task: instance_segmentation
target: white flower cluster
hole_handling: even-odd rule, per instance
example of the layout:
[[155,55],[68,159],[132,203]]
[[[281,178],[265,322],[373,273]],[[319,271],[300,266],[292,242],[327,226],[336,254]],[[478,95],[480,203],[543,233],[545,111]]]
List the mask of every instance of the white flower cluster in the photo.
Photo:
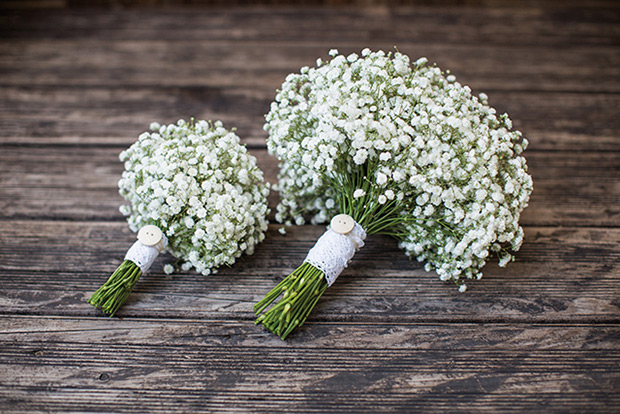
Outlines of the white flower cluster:
[[[222,264],[230,265],[244,252],[252,254],[256,245],[264,239],[267,226],[267,196],[270,188],[264,181],[262,171],[257,167],[255,157],[251,156],[236,134],[225,129],[220,121],[213,123],[202,121],[187,123],[180,119],[177,124],[166,125],[150,124],[151,132],[144,132],[132,146],[120,154],[120,158],[124,163],[125,169],[119,182],[120,194],[131,204],[120,207],[121,212],[126,215],[131,229],[135,231],[147,224],[157,225],[166,235],[169,241],[168,250],[183,262],[181,266],[183,270],[195,269],[206,276]],[[168,264],[164,269],[168,274],[175,269]]]
[[501,267],[512,259],[509,249],[516,251],[521,245],[524,233],[518,222],[521,211],[527,206],[532,186],[525,159],[520,155],[528,144],[519,131],[514,131],[507,114],[498,116],[494,108],[488,106],[486,95],[472,96],[471,89],[456,82],[455,77],[427,64],[426,57],[411,63],[407,55],[364,49],[361,53],[344,56],[332,49],[328,63],[318,60],[315,68],[304,67],[299,74],[289,74],[266,116],[265,128],[269,133],[268,150],[280,160],[279,188],[281,199],[275,219],[288,225],[303,224],[308,217],[312,223],[321,223],[339,213],[338,192],[346,190],[333,183],[342,182],[338,177],[362,170],[370,187],[355,189],[351,198],[382,205],[386,203],[396,209],[404,224],[391,234],[398,234],[401,246],[407,253],[426,263],[426,270],[435,269],[442,280],[453,280],[465,290],[464,279],[481,278],[481,270],[491,251],[498,254]]

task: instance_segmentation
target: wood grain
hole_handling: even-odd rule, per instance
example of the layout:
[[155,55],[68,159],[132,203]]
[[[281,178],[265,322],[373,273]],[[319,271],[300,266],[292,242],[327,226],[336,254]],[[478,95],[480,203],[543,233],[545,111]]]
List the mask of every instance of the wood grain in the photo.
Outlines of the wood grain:
[[[313,8],[280,7],[101,10],[70,8],[82,1],[0,3],[0,291],[0,411],[8,413],[59,412],[343,412],[611,413],[620,411],[620,35],[620,10],[614,2],[538,1],[506,8],[502,0],[449,2],[440,7]],[[509,115],[531,143],[526,154],[535,189],[522,218],[526,238],[515,262],[501,269],[493,258],[484,269],[484,277],[463,294],[404,255],[392,238],[373,236],[319,303],[305,325],[284,342],[253,324],[252,305],[299,264],[323,230],[323,226],[295,226],[284,237],[274,223],[256,253],[207,278],[188,271],[167,276],[160,269],[172,257],[161,255],[150,273],[142,277],[117,318],[107,318],[85,302],[117,266],[134,237],[117,208],[122,202],[116,187],[122,168],[117,156],[153,121],[165,123],[191,117],[223,120],[228,127],[235,127],[273,183],[278,165],[266,152],[262,118],[285,76],[336,48],[347,54],[367,47],[393,50],[394,45],[412,57],[426,56],[478,92],[486,91],[493,106]],[[121,7],[138,3],[102,0],[96,4]],[[27,7],[60,7],[66,10],[31,10]],[[269,201],[274,208],[278,197],[274,192]],[[456,3],[479,7],[454,7]]]
[[[37,218],[63,220],[123,220],[117,208],[124,202],[118,194],[117,182],[124,169],[117,156],[125,147],[111,146],[47,146],[5,146],[0,154],[0,219],[33,219]],[[526,152],[529,168],[535,183],[535,189],[529,206],[522,215],[523,225],[547,226],[560,224],[574,226],[620,226],[620,167],[618,153],[558,151],[539,151],[531,150]],[[277,160],[267,154],[263,146],[251,148],[268,182],[277,182]],[[277,193],[271,192],[270,205],[274,211],[278,199]]]
[[[199,119],[221,120],[230,128],[235,127],[245,142],[253,146],[264,145],[266,135],[263,130],[264,118],[275,95],[275,91],[288,72],[278,72],[278,81],[267,88],[255,86],[251,88],[221,87],[134,87],[0,86],[0,94],[3,98],[0,104],[0,144],[76,144],[76,137],[86,138],[85,143],[104,145],[130,145],[152,122],[169,123],[192,117]],[[500,113],[508,112],[514,120],[514,127],[522,131],[530,142],[530,150],[620,151],[620,142],[617,138],[617,132],[620,128],[620,94],[593,93],[589,94],[536,92],[508,92],[498,91],[490,94],[491,103]]]
[[[166,14],[159,11],[139,10],[111,11],[95,13],[87,10],[48,11],[24,13],[8,13],[3,17],[5,24],[0,35],[22,38],[60,38],[75,37],[100,39],[103,34],[110,39],[154,39],[191,41],[204,38],[227,40],[282,40],[282,33],[293,34],[285,40],[298,42],[308,39],[327,40],[342,39],[360,41],[372,37],[393,40],[403,39],[446,44],[470,44],[489,43],[505,45],[543,45],[548,46],[584,44],[613,44],[620,32],[617,23],[619,14],[618,7],[591,8],[584,3],[579,7],[552,9],[526,7],[505,9],[491,8],[430,8],[426,7],[363,9],[348,8],[334,9],[300,8],[225,8],[206,10],[169,10]],[[515,30],[524,36],[515,37]],[[445,30],[456,27],[460,30]]]
[[[351,322],[378,321],[413,322],[436,321],[488,322],[493,321],[533,321],[620,323],[620,287],[618,283],[620,256],[620,229],[549,228],[526,228],[525,243],[515,262],[502,270],[494,259],[485,267],[485,279],[471,283],[468,294],[459,294],[453,285],[440,282],[436,274],[425,272],[420,264],[408,260],[391,238],[378,236],[371,239],[334,286],[325,293],[310,320],[346,321]],[[100,314],[85,302],[116,267],[134,238],[123,223],[37,222],[8,221],[0,238],[0,286],[0,312],[9,313],[79,316]],[[207,278],[196,274],[163,275],[161,265],[171,257],[160,257],[154,266],[154,273],[144,277],[119,315],[125,317],[209,318],[251,320],[254,316],[251,307],[280,280],[298,266],[323,230],[320,226],[293,227],[286,236],[280,235],[272,225],[266,242],[259,246],[254,256],[239,261],[232,267]],[[39,241],[36,257],[27,253],[33,249],[32,240]],[[548,275],[558,275],[550,284]]]
[[[252,325],[218,321],[120,320],[12,317],[0,321],[0,339],[7,344],[0,359],[1,366],[11,369],[15,360],[29,360],[29,364],[19,364],[20,370],[27,379],[8,384],[0,392],[11,399],[11,413],[24,409],[61,409],[66,406],[61,397],[68,394],[85,411],[104,411],[110,395],[114,395],[116,410],[160,412],[195,409],[226,412],[249,410],[261,412],[279,411],[294,404],[298,411],[306,412],[371,410],[375,412],[408,411],[415,408],[431,412],[469,412],[473,408],[489,411],[518,412],[543,409],[560,410],[584,409],[603,411],[618,404],[618,368],[602,370],[600,364],[612,364],[620,357],[618,325],[593,329],[588,326],[545,326],[521,324],[454,325],[404,324],[377,325],[359,324],[313,324],[312,334],[308,331],[285,343]],[[593,396],[587,407],[580,397],[584,393]],[[457,397],[461,403],[449,408],[448,402]],[[352,343],[357,351],[350,353]]]
[[[336,47],[343,53],[360,53],[359,40],[329,42],[316,40],[299,42],[289,38],[285,41],[268,40],[226,41],[209,39],[207,34],[199,40],[107,40],[104,44],[95,39],[48,39],[37,42],[11,37],[0,42],[0,61],[3,67],[1,85],[24,84],[43,86],[57,84],[91,86],[103,85],[110,87],[143,86],[172,87],[176,86],[197,87],[255,88],[263,85],[273,90],[281,84],[287,73],[299,71],[302,66],[314,65],[317,58],[326,59],[328,50]],[[499,45],[486,42],[469,45],[413,42],[409,39],[397,42],[393,39],[382,41],[374,36],[363,45],[375,49],[392,50],[396,47],[413,58],[425,56],[444,70],[450,70],[462,82],[479,91],[516,90],[540,90],[552,92],[595,92],[607,93],[620,91],[620,84],[616,78],[619,59],[613,45],[573,45],[569,51],[562,49],[548,50],[548,45],[514,46]],[[603,87],[598,80],[602,75],[610,80]],[[133,58],[142,54],[150,57],[143,60]],[[248,62],[241,66],[237,64],[240,60]],[[67,82],[67,74],[71,74],[71,82]]]

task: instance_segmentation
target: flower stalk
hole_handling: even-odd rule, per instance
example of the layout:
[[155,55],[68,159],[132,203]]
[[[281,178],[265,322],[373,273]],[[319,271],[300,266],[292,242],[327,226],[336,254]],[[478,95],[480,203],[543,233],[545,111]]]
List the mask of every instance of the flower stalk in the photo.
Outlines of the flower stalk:
[[130,260],[124,260],[109,278],[90,298],[87,302],[96,308],[100,307],[102,311],[110,317],[114,316],[119,309],[126,301],[135,285],[140,278],[142,274],[140,267]]
[[[512,129],[512,123],[507,114],[498,115],[485,94],[474,96],[470,88],[457,82],[455,77],[420,58],[414,62],[398,51],[394,54],[364,49],[361,54],[340,55],[336,50],[330,51],[331,61],[317,60],[316,67],[303,67],[298,74],[288,74],[266,116],[267,148],[279,161],[278,185],[281,200],[277,207],[276,220],[287,225],[320,224],[339,214],[347,214],[368,234],[392,235],[409,256],[423,262],[427,271],[435,270],[441,281],[453,281],[463,293],[467,281],[483,277],[481,270],[491,253],[498,254],[500,267],[508,263],[523,241],[523,230],[518,223],[521,211],[527,206],[533,185],[523,153],[528,143],[521,133]],[[293,328],[285,322],[296,319],[288,314],[298,302],[276,287],[256,308],[257,314],[283,297],[257,321],[284,338]],[[284,285],[295,283],[298,272],[310,272],[303,264],[283,281]],[[316,298],[305,298],[299,315],[307,315]],[[327,270],[329,284],[334,280],[331,271]]]
[[323,272],[305,261],[304,263],[284,279],[265,296],[261,301],[254,305],[254,311],[258,315],[281,296],[280,300],[266,312],[256,319],[255,324],[261,324],[267,329],[278,336],[283,340],[296,328],[302,326],[310,313],[326,289],[327,285]]

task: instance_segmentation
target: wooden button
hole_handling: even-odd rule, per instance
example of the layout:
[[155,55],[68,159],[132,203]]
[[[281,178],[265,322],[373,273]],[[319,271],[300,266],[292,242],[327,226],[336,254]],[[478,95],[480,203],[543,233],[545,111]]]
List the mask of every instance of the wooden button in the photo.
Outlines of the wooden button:
[[330,225],[332,230],[340,234],[346,234],[353,230],[355,223],[352,217],[343,213],[332,218]]
[[153,246],[157,244],[161,241],[163,237],[163,232],[156,226],[152,225],[148,225],[143,227],[139,230],[137,238],[143,244],[147,246]]

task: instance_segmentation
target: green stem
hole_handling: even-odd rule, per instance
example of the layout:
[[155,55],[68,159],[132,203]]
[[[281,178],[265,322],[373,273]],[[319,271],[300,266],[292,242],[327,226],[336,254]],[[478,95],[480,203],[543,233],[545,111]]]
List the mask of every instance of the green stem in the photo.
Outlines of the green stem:
[[88,302],[95,307],[100,307],[103,312],[111,317],[115,314],[128,298],[134,286],[142,275],[141,270],[133,261],[125,260],[108,279],[90,298]]
[[[426,227],[425,222],[438,221],[445,231],[452,231],[451,227],[445,223],[431,218],[416,218],[403,213],[409,211],[409,203],[413,203],[414,197],[404,200],[398,197],[399,188],[395,186],[390,188],[380,186],[375,183],[379,162],[371,158],[361,165],[356,165],[344,159],[337,161],[332,173],[323,177],[332,189],[337,189],[333,198],[341,214],[349,214],[366,232],[367,236],[374,234],[384,234],[400,239],[404,238],[407,226],[414,223],[422,227]],[[295,328],[302,325],[328,286],[324,274],[308,263],[303,263],[267,294],[254,308],[257,318],[255,323],[260,324],[284,340]],[[354,199],[355,190],[363,190],[364,195]],[[393,191],[394,197],[387,198],[385,194],[388,189]],[[386,197],[383,204],[379,203],[380,196]]]
[[[302,325],[326,289],[327,285],[323,272],[308,263],[304,262],[266,295],[263,299],[254,306],[254,310],[257,316],[255,323],[260,324],[283,340],[297,327]],[[280,299],[271,308],[259,316],[268,306],[275,302],[279,297]]]

